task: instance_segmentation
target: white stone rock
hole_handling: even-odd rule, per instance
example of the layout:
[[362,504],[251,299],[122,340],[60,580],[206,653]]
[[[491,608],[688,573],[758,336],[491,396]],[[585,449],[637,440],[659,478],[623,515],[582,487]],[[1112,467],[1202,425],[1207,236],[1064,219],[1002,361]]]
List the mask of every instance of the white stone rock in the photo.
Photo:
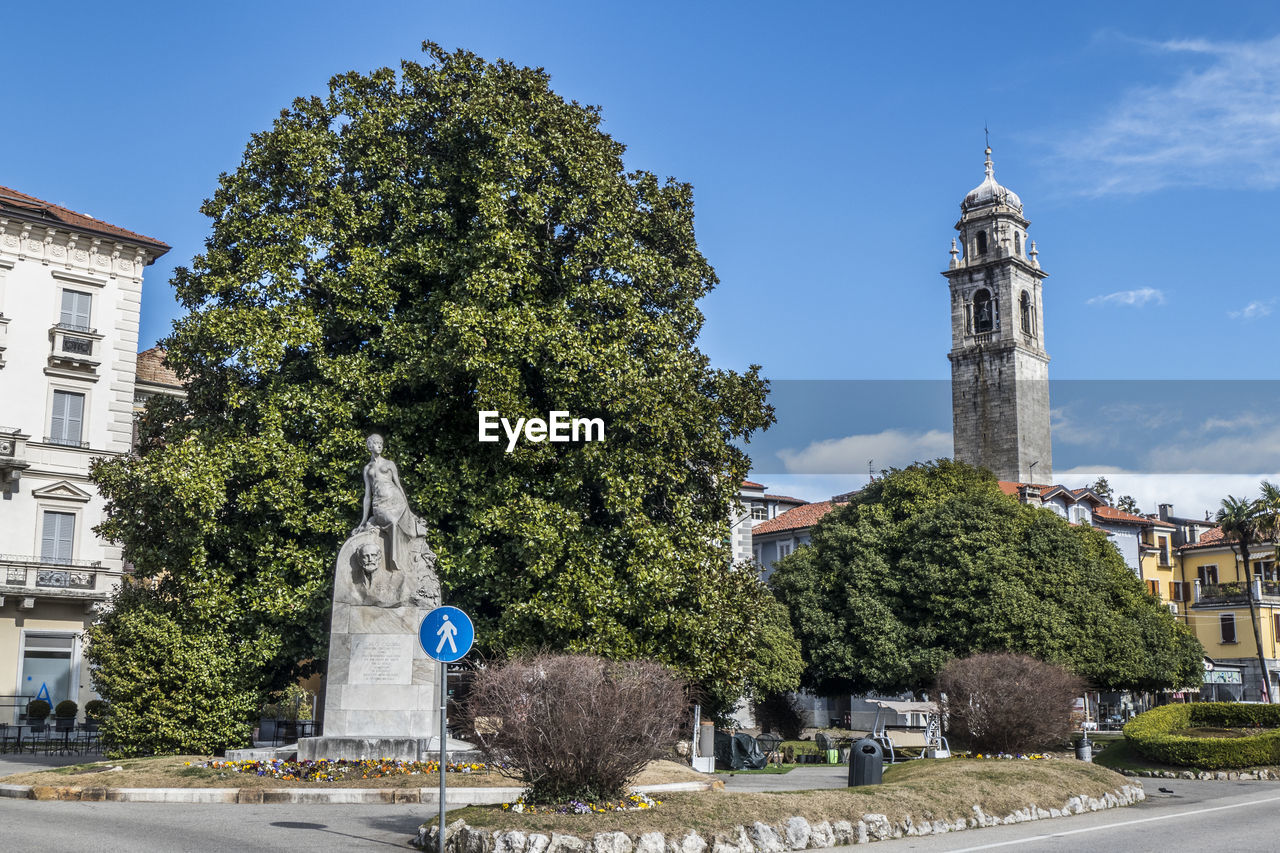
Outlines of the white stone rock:
[[755,853],[755,847],[749,836],[745,827],[740,825],[735,827],[734,836],[734,843],[742,853]]
[[686,835],[673,841],[668,840],[668,851],[674,851],[674,853],[702,853],[707,847],[707,843],[697,832],[689,831]]
[[528,840],[526,834],[517,830],[494,832],[494,853],[525,853]]
[[932,829],[935,834],[941,834],[950,831],[950,827],[946,822],[938,820],[932,823]]
[[808,846],[811,830],[809,823],[802,817],[794,816],[784,821],[783,832],[787,847],[792,850],[803,850]]
[[836,845],[841,846],[850,845],[856,843],[857,834],[852,822],[845,820],[839,820],[831,823],[834,840]]
[[609,832],[597,833],[594,837],[592,843],[592,853],[631,853],[633,844],[629,836],[624,832]]
[[893,837],[895,830],[885,814],[870,813],[863,815],[862,820],[866,827],[869,838],[879,841]]
[[1045,819],[1049,818],[1053,816],[1050,811],[1042,809],[1043,808],[1036,807],[1035,812],[1035,816],[1037,820]]
[[639,836],[635,843],[634,849],[634,853],[665,853],[665,839],[662,833],[658,832],[648,832]]
[[786,849],[779,837],[778,833],[772,826],[756,821],[748,832],[755,849],[761,853],[781,853]]
[[582,853],[586,850],[588,846],[586,842],[576,836],[557,833],[553,833],[548,848],[547,853]]
[[810,840],[809,846],[813,848],[827,848],[835,846],[836,843],[834,833],[830,823],[825,821],[811,825]]
[[[550,843],[550,837],[541,833],[533,833],[528,836],[525,853],[547,853]],[[662,853],[661,850],[656,853]]]
[[1052,818],[1059,818],[1063,816],[1063,812],[1060,810],[1052,807],[1049,811]]
[[865,844],[869,842],[869,833],[868,826],[865,821],[859,820],[855,826],[856,837],[855,844]]

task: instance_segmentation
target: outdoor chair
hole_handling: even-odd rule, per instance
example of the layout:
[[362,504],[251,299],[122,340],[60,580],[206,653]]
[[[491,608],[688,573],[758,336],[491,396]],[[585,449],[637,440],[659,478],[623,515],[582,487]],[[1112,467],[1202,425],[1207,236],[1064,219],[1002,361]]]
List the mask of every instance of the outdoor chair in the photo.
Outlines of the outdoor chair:
[[11,726],[6,723],[0,723],[0,753],[16,752],[21,750],[21,728],[16,726]]
[[40,748],[47,749],[49,737],[48,723],[42,720],[38,722],[28,722],[27,727],[29,730],[28,738],[21,751],[29,751],[33,754]]
[[93,721],[86,721],[77,729],[75,740],[77,751],[82,752],[100,752],[101,748],[100,737],[100,723]]
[[46,745],[46,753],[54,753],[63,754],[74,751],[75,744],[73,739],[76,728],[76,721],[74,717],[56,718],[53,731],[48,737]]

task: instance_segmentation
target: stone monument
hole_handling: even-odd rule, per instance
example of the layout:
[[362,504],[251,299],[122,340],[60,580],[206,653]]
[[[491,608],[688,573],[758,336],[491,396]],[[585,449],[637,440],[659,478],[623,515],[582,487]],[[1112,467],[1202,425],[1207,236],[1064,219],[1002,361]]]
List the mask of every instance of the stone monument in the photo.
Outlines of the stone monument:
[[439,719],[438,665],[426,656],[418,641],[418,629],[424,615],[442,603],[440,585],[435,570],[436,557],[426,542],[426,525],[411,510],[394,463],[382,456],[383,439],[375,434],[367,438],[370,460],[364,469],[365,490],[362,520],[339,550],[336,563],[322,736],[298,740],[298,758],[303,760],[396,758],[406,760],[427,760],[438,747]]

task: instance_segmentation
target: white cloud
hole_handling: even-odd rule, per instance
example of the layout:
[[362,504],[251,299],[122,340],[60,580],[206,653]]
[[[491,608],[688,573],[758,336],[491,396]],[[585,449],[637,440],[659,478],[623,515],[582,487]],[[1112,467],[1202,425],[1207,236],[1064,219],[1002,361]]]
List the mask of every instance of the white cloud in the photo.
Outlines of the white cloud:
[[1242,309],[1238,311],[1229,311],[1228,316],[1233,319],[1253,320],[1267,316],[1272,313],[1272,305],[1275,300],[1268,300],[1264,301],[1256,300],[1251,302]]
[[953,446],[951,433],[937,430],[918,432],[889,429],[879,433],[855,435],[814,442],[799,450],[785,449],[777,452],[787,474],[817,474],[866,473],[870,459],[874,471],[892,467],[904,467],[918,461],[924,461],[951,455]]
[[1142,44],[1168,55],[1182,57],[1188,67],[1170,83],[1131,89],[1102,117],[1059,143],[1059,157],[1068,165],[1080,192],[1091,195],[1144,193],[1175,186],[1269,189],[1280,186],[1280,36],[1266,40],[1249,42],[1170,41]]
[[1116,292],[1090,298],[1086,303],[1092,305],[1096,304],[1103,305],[1110,304],[1140,307],[1149,303],[1164,304],[1165,300],[1163,292],[1158,289],[1147,287],[1138,289]]

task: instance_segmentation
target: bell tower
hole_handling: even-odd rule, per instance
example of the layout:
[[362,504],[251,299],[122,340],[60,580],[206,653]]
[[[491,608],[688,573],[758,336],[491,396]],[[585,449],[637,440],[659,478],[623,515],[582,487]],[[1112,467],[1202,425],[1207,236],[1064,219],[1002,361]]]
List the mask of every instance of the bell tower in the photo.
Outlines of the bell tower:
[[1048,374],[1049,356],[1044,347],[1042,281],[1048,276],[1040,267],[1034,242],[1029,242],[1022,203],[1017,194],[995,182],[991,148],[986,148],[985,180],[963,198],[948,270],[942,273],[949,281],[952,336],[951,353],[954,459],[990,469],[999,479],[1023,482],[1052,483]]

